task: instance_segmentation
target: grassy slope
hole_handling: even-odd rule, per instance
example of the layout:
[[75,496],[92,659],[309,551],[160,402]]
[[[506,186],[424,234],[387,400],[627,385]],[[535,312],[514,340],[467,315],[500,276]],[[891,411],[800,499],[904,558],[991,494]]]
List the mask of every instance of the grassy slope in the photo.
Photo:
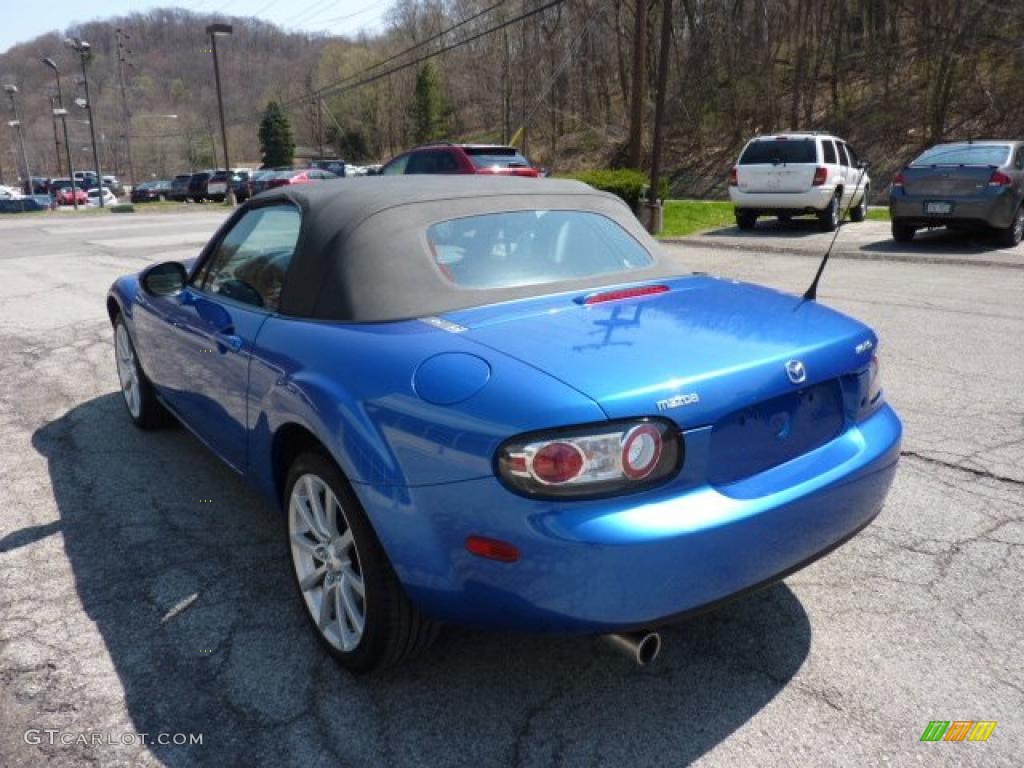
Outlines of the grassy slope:
[[[665,202],[663,229],[658,237],[681,237],[712,229],[733,226],[735,222],[732,204],[723,201],[683,200],[670,200]],[[889,214],[887,208],[869,208],[868,219],[878,221],[889,221]]]

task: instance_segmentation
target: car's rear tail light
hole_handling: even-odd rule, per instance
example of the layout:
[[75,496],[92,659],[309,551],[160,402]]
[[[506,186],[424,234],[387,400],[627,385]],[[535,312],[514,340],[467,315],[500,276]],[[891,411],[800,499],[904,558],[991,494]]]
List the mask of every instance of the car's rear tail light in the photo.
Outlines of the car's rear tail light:
[[902,171],[899,171],[895,176],[892,181],[892,188],[902,189],[904,186],[904,177]]
[[990,186],[1007,186],[1012,184],[1012,179],[1006,174],[998,170],[994,170],[991,175],[988,184]]
[[738,186],[738,170],[735,166],[730,169],[729,176],[729,186]]
[[818,167],[815,169],[812,186],[823,186],[827,180],[828,173],[827,168],[822,167]]
[[593,305],[607,302],[663,293],[668,291],[669,287],[665,285],[660,284],[656,285],[649,285],[595,293],[583,297],[582,302],[585,305]]
[[643,424],[632,429],[623,440],[621,458],[623,473],[632,480],[640,480],[648,476],[656,467],[663,449],[663,441],[660,433],[657,428],[649,424]]
[[683,443],[677,427],[671,421],[654,418],[599,423],[520,436],[507,441],[499,450],[497,456],[497,475],[512,490],[529,496],[563,498],[615,495],[645,488],[663,482],[678,472],[683,456]]
[[545,445],[533,455],[529,465],[535,478],[545,484],[561,484],[570,482],[579,476],[583,469],[586,459],[581,450],[576,444],[569,442],[552,442]]

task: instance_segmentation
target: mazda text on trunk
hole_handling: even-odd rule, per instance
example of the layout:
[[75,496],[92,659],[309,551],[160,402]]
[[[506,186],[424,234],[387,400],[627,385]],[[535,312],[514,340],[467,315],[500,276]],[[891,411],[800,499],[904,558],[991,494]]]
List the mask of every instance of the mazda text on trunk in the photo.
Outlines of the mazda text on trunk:
[[657,628],[784,577],[837,547],[871,522],[883,504],[898,463],[901,425],[879,386],[878,340],[870,327],[807,298],[674,268],[621,200],[572,181],[485,177],[416,176],[282,187],[252,198],[228,219],[193,263],[165,262],[118,280],[107,296],[119,377],[128,416],[143,430],[177,420],[281,509],[299,597],[319,638],[344,667],[357,672],[393,664],[427,647],[445,622],[502,630],[602,634],[644,663],[658,652]]

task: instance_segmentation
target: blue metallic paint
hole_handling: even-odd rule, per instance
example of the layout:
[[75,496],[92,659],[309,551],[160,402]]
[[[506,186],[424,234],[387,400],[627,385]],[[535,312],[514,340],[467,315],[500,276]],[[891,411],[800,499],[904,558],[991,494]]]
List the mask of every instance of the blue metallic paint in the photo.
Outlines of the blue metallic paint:
[[[901,424],[888,405],[867,402],[869,357],[858,344],[878,341],[868,327],[824,307],[770,290],[702,276],[669,280],[669,293],[583,307],[571,295],[549,296],[450,313],[443,318],[468,329],[455,334],[418,321],[352,325],[282,317],[217,298],[243,346],[237,351],[217,343],[226,315],[201,304],[213,300],[200,294],[159,299],[141,293],[135,276],[116,282],[110,294],[124,313],[142,364],[161,396],[204,440],[276,503],[280,501],[274,441],[291,424],[317,436],[349,478],[406,590],[423,611],[442,620],[511,628],[565,631],[602,631],[652,622],[742,590],[823,551],[873,518],[884,499],[898,459]],[[686,457],[680,473],[660,487],[612,499],[551,501],[524,498],[507,490],[493,474],[494,453],[504,440],[519,433],[615,418],[654,415],[673,419],[684,434]],[[753,404],[793,392],[783,364],[796,356],[807,365],[809,385],[835,379],[841,392],[842,430],[836,438],[778,464],[770,441],[760,440],[761,462],[770,468],[729,484],[710,484],[711,426]],[[485,561],[464,551],[468,534],[490,536],[519,546],[522,560],[512,565]],[[699,391],[698,402],[658,414],[656,400]],[[731,439],[742,441],[750,436],[739,429]]]

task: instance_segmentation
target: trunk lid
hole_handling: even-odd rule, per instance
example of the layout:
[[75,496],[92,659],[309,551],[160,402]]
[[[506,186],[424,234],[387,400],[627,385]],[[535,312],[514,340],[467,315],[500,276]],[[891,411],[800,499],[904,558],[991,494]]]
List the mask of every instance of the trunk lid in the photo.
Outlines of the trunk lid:
[[912,166],[903,171],[905,193],[909,195],[937,197],[970,196],[979,194],[986,189],[993,170],[991,166],[950,166],[937,165],[933,166]]
[[795,164],[762,165],[740,165],[737,170],[737,185],[741,192],[755,193],[804,192],[811,189],[817,164]]
[[[583,295],[557,295],[448,313],[443,318],[466,328],[462,336],[547,372],[596,401],[610,418],[661,415],[686,428],[715,424],[751,406],[831,381],[868,365],[876,339],[865,325],[819,304],[766,288],[710,277],[696,276],[662,281],[668,292],[584,306]],[[806,372],[805,380],[795,385],[787,374],[786,363],[800,360]]]

